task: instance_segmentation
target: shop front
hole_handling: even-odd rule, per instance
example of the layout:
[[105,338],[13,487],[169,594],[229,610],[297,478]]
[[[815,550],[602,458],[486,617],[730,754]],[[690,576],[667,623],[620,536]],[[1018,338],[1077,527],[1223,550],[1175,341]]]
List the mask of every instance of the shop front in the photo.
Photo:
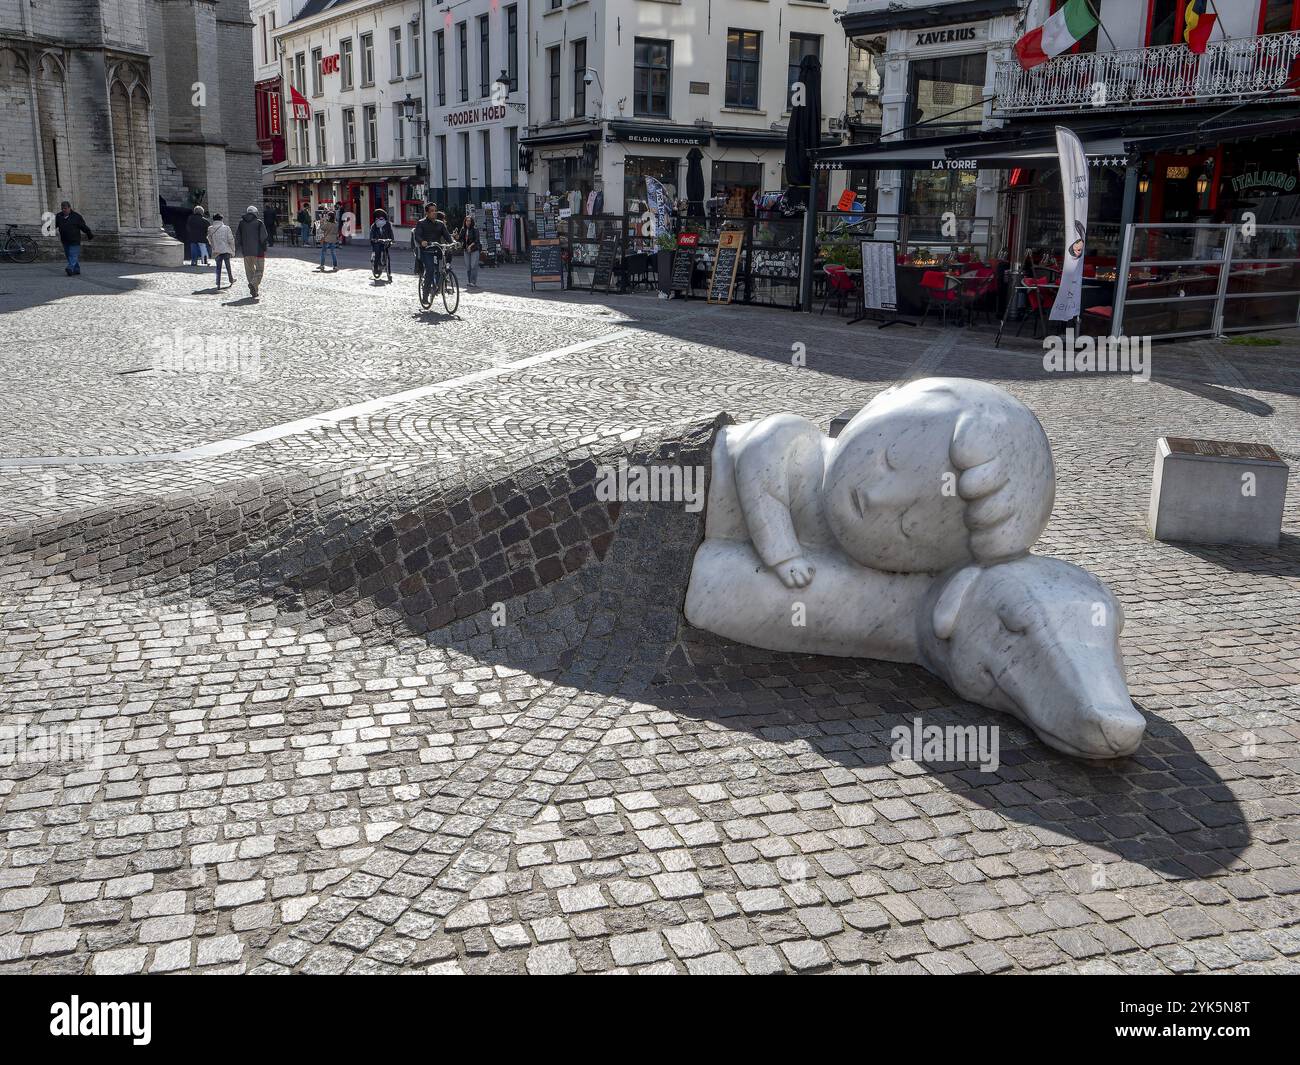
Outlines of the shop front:
[[[425,186],[419,163],[373,164],[364,168],[312,168],[286,167],[277,175],[285,190],[285,201],[283,217],[287,218],[305,207],[314,215],[319,208],[328,211],[352,211],[358,231],[364,231],[373,219],[376,210],[382,207],[397,224],[412,225],[421,217]],[[400,216],[395,213],[400,205]]]

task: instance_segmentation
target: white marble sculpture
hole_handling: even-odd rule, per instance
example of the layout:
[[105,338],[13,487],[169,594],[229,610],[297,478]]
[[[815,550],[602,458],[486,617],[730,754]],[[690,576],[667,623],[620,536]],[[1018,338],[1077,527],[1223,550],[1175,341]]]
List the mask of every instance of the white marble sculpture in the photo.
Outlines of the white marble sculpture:
[[736,641],[775,650],[871,658],[923,664],[966,699],[1014,714],[1057,750],[1089,759],[1132,754],[1141,740],[1145,721],[1129,699],[1117,640],[1124,620],[1118,603],[1096,577],[1066,562],[1028,554],[1050,517],[1056,480],[1048,441],[1033,412],[998,387],[966,379],[925,379],[885,391],[855,416],[835,440],[793,414],[723,428],[713,447],[704,541],[695,556],[684,610],[690,623]]

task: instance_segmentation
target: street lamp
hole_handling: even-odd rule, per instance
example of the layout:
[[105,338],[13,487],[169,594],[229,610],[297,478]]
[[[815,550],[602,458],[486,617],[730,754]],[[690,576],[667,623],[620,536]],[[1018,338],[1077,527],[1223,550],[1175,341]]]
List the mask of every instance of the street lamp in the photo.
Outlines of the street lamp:
[[512,90],[512,84],[507,70],[503,69],[496,80],[496,84],[501,85],[508,96]]
[[1138,190],[1141,194],[1146,195],[1150,187],[1150,178],[1144,170],[1139,176],[1138,185]]
[[408,91],[404,99],[400,104],[403,118],[408,121],[414,120],[415,114],[415,105],[416,103]]
[[850,95],[854,112],[859,122],[864,114],[866,102],[870,95],[866,89],[863,82],[859,81],[853,90]]

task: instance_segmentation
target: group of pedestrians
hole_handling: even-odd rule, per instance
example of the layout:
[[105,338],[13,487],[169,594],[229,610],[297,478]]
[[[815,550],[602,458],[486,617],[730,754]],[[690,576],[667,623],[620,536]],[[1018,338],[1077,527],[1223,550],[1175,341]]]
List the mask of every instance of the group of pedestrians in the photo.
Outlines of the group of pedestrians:
[[262,217],[258,207],[250,205],[232,230],[221,214],[215,213],[209,221],[203,208],[196,205],[185,225],[184,240],[189,245],[190,267],[215,265],[215,283],[218,290],[222,289],[222,271],[224,267],[230,288],[234,286],[232,258],[238,252],[242,257],[251,298],[258,298],[264,272],[266,251],[272,242],[272,228]]

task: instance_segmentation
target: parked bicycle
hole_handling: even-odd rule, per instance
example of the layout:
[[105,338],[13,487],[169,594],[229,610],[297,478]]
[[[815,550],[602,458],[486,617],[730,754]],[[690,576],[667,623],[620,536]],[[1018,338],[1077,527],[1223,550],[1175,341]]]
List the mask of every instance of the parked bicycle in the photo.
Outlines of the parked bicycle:
[[38,246],[34,239],[16,232],[17,228],[16,224],[11,224],[6,227],[5,239],[0,244],[0,254],[15,262],[22,263],[29,263],[35,261],[39,252]]
[[393,240],[385,238],[381,238],[374,241],[377,246],[376,252],[372,259],[372,274],[377,281],[385,273],[388,281],[392,281],[390,254],[390,250]]
[[448,261],[448,255],[460,245],[435,243],[420,249],[423,266],[420,276],[419,297],[422,308],[429,309],[432,305],[435,295],[440,293],[446,312],[450,315],[457,311],[459,300],[459,287],[457,278]]

